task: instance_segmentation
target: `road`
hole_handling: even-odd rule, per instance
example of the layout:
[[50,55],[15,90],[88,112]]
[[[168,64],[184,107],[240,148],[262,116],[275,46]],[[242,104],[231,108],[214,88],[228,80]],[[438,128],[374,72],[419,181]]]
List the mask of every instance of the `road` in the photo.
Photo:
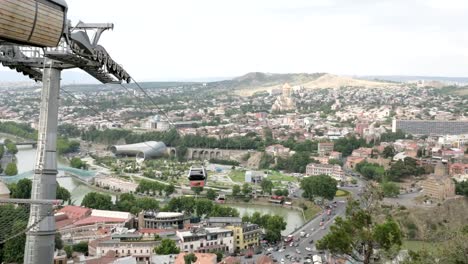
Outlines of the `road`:
[[[280,250],[271,250],[271,256],[279,262],[283,259],[285,263],[293,263],[297,261],[292,261],[286,257],[288,255],[293,257],[301,263],[305,263],[305,259],[309,253],[310,258],[313,255],[319,254],[315,247],[315,242],[320,239],[328,233],[330,227],[337,216],[344,216],[346,206],[346,202],[344,198],[335,199],[336,203],[336,208],[333,208],[331,215],[327,215],[326,211],[322,211],[320,215],[307,223],[299,229],[291,234],[294,236],[295,245],[291,246],[283,243],[280,244]],[[301,237],[300,234],[302,232],[309,234],[308,237]],[[320,224],[323,218],[323,230]],[[307,252],[306,248],[312,250]],[[322,257],[325,259],[322,251]],[[313,241],[313,243],[309,242]]]
[[[263,252],[266,253],[270,252],[272,258],[276,259],[279,263],[283,263],[280,261],[284,259],[284,263],[307,263],[305,259],[314,255],[320,255],[323,261],[327,260],[326,252],[319,252],[316,250],[315,243],[327,234],[331,225],[333,224],[335,218],[339,216],[344,217],[346,209],[347,201],[347,197],[339,197],[334,199],[332,203],[336,204],[336,208],[333,208],[330,216],[326,215],[326,211],[322,211],[320,215],[311,220],[299,229],[292,233],[295,242],[293,246],[287,245],[283,243],[280,244],[278,249],[274,248],[271,251]],[[361,180],[355,187],[345,187],[339,188],[349,191],[354,198],[357,198],[364,184]],[[301,237],[299,233],[303,232],[310,235],[307,237]],[[321,220],[324,219],[323,226],[324,230],[320,225]],[[296,195],[300,195],[299,191]],[[294,256],[294,260],[290,258]]]

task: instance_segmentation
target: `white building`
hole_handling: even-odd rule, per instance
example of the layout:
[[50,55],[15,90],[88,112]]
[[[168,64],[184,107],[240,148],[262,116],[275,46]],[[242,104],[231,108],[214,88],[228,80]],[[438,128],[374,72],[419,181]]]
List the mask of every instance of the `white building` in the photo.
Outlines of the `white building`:
[[234,253],[234,239],[232,230],[216,227],[212,228],[195,228],[189,231],[177,231],[177,235],[180,239],[179,246],[181,251],[188,252],[198,252],[203,253],[217,251],[221,251],[230,253]]
[[341,167],[342,166],[337,165],[323,164],[318,164],[312,163],[307,165],[306,170],[306,175],[309,176],[327,175],[337,180],[338,181],[344,181],[345,179],[345,174]]
[[108,188],[109,190],[122,192],[123,193],[128,193],[132,192],[132,193],[136,192],[136,190],[138,186],[138,184],[120,179],[118,178],[106,176],[99,176],[94,178],[94,183],[99,186],[103,188]]

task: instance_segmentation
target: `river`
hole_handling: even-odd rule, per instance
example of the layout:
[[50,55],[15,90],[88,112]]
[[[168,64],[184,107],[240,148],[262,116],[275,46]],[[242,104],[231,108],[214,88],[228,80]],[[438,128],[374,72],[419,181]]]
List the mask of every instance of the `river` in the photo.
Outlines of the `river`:
[[[259,205],[245,204],[247,205],[239,204],[228,205],[239,210],[241,216],[246,214],[250,215],[255,212],[259,212],[263,214],[270,214],[282,216],[286,220],[287,224],[286,230],[281,233],[284,235],[289,234],[295,229],[303,224],[304,222],[301,212],[296,210],[288,209],[276,206]],[[87,193],[95,191],[78,180],[71,177],[59,178],[56,179],[60,185],[68,190],[71,194],[73,204],[80,205],[83,198]],[[18,171],[19,174],[33,170],[35,162],[36,150],[29,146],[18,146],[18,153],[16,154]],[[58,166],[69,166],[59,160],[58,162]],[[63,171],[59,171],[59,175],[63,175]]]
[[[83,198],[86,194],[93,191],[92,189],[75,179],[71,177],[67,177],[65,178],[57,178],[58,183],[63,187],[67,189],[71,194],[72,200],[75,205],[80,205]],[[19,174],[33,170],[35,164],[36,150],[30,146],[18,146],[18,153],[16,154],[18,171]],[[59,160],[58,160],[58,166],[69,166]],[[59,171],[59,175],[63,175],[63,171]]]
[[282,235],[286,235],[290,233],[299,227],[304,223],[304,220],[301,212],[297,210],[289,209],[284,208],[279,206],[275,206],[247,204],[229,204],[228,206],[235,208],[239,211],[241,217],[245,215],[251,215],[255,212],[260,212],[258,213],[265,214],[278,215],[284,218],[287,224],[286,229],[282,233]]

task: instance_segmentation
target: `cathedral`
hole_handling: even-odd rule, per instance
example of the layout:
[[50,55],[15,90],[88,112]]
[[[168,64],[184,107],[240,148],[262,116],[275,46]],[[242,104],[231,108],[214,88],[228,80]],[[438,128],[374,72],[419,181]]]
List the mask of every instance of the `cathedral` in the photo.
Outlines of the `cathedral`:
[[279,112],[295,110],[296,109],[296,105],[294,100],[291,95],[292,95],[292,88],[289,84],[285,83],[282,89],[282,95],[278,96],[272,107],[272,111],[275,112]]

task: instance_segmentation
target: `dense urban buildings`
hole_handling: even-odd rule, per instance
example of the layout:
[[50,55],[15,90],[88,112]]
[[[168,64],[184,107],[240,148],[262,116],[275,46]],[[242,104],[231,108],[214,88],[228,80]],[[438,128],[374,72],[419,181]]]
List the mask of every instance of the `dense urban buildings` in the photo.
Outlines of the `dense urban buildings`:
[[451,135],[468,134],[468,121],[453,121],[431,120],[400,120],[394,119],[392,122],[392,131],[395,132],[398,130],[402,130],[404,132],[417,135],[437,135],[442,136],[447,135]]

